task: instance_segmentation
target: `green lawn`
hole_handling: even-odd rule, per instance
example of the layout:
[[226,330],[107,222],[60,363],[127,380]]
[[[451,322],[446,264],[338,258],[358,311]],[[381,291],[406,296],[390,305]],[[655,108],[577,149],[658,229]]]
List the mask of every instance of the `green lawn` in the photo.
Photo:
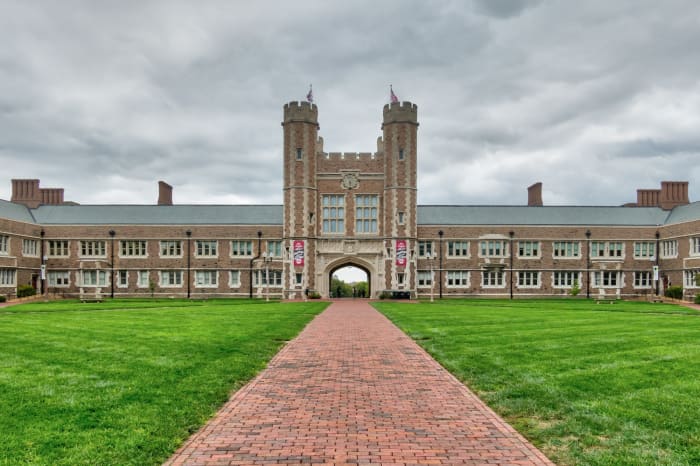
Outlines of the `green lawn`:
[[190,302],[181,300],[122,300],[96,304],[82,304],[74,302],[38,303],[0,309],[0,464],[66,464],[136,465],[160,464],[194,431],[209,419],[230,394],[259,372],[286,341],[294,337],[327,304],[318,302],[286,304],[230,300]]
[[697,312],[671,305],[638,303],[597,304],[579,300],[543,301],[462,300],[420,304],[376,303],[377,307],[428,351],[450,371],[472,388],[483,400],[560,465],[700,465],[700,316]]

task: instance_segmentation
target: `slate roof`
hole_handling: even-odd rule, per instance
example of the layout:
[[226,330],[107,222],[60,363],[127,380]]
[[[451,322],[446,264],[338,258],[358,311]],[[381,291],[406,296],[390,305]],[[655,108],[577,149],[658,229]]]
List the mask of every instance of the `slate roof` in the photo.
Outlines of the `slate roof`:
[[169,206],[157,205],[44,205],[32,210],[37,223],[49,225],[164,225],[283,225],[283,207],[279,205],[173,205]]
[[23,205],[14,203],[0,199],[0,218],[8,219],[28,223],[36,223],[31,213],[30,209]]
[[[592,226],[650,226],[663,225],[670,212],[654,207],[618,207],[596,206],[439,206],[418,206],[417,221],[419,225],[569,225]],[[697,214],[696,218],[700,218],[700,208]]]
[[700,220],[700,200],[683,206],[679,206],[673,209],[669,215],[666,224],[674,224],[686,222],[696,220]]

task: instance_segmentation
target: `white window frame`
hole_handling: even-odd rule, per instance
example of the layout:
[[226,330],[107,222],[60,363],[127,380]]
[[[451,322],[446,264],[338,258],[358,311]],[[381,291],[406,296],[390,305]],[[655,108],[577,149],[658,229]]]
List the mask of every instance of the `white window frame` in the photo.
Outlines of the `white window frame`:
[[234,258],[241,257],[253,257],[253,240],[230,240],[230,257]]
[[150,288],[150,271],[148,270],[138,270],[137,273],[137,287],[140,288]]
[[625,255],[625,243],[622,241],[592,241],[591,244],[590,255],[591,259],[609,258],[618,259],[624,259]]
[[282,241],[278,240],[268,240],[266,246],[268,254],[268,257],[279,258],[283,258],[283,252]]
[[230,269],[229,274],[228,284],[230,288],[239,288],[241,285],[241,271],[239,270],[231,270]]
[[146,240],[120,240],[119,245],[119,258],[143,258],[148,257],[148,249]]
[[79,257],[86,258],[106,258],[106,241],[102,240],[80,240],[79,245],[79,249],[78,253]]
[[47,272],[47,286],[53,288],[64,288],[70,286],[70,272],[65,270],[53,270]]
[[470,272],[465,270],[447,270],[445,276],[446,274],[446,288],[468,288],[470,285]]
[[[86,270],[80,270],[76,272],[78,279],[79,287],[89,287],[102,288],[110,285],[108,270],[96,269],[88,269]],[[86,281],[86,277],[90,277],[90,279]]]
[[466,240],[447,240],[447,258],[470,258],[470,242]]
[[266,274],[266,269],[256,270],[256,272],[254,275],[254,286],[258,287],[261,286],[267,286],[266,282],[268,273],[269,273],[270,283],[269,288],[277,288],[282,287],[282,271],[278,269],[269,269]]
[[559,289],[568,289],[572,288],[574,282],[578,282],[579,288],[581,285],[580,272],[576,271],[565,270],[561,271],[552,271],[552,287]]
[[[622,272],[618,270],[602,270],[593,272],[593,276],[592,285],[595,288],[612,289],[623,288],[623,279],[624,277]],[[615,279],[615,283],[613,284],[611,279],[613,276]]]
[[47,257],[69,257],[70,253],[70,242],[67,240],[47,240]]
[[217,270],[195,270],[194,276],[195,280],[195,288],[217,288],[219,281],[218,276],[219,274]]
[[195,248],[194,255],[195,257],[210,258],[218,258],[218,240],[205,240],[201,239],[199,240],[195,240]]
[[342,235],[345,233],[345,222],[346,216],[345,195],[341,194],[329,194],[327,195],[322,195],[321,202],[321,228],[323,234]]
[[691,256],[696,256],[700,255],[700,236],[697,236],[689,238],[690,246],[689,250]]
[[506,284],[505,272],[501,269],[495,269],[491,270],[481,270],[481,288],[488,289],[505,288]]
[[479,257],[486,258],[503,258],[508,257],[508,241],[501,239],[486,239],[484,240],[480,240],[479,245]]
[[539,289],[541,286],[541,276],[540,272],[536,271],[517,271],[517,280],[516,284],[518,288],[527,289]]
[[660,245],[661,253],[660,257],[666,259],[677,258],[678,254],[678,240],[663,240]]
[[695,280],[695,276],[700,273],[700,269],[688,269],[683,271],[684,281],[684,288],[689,289],[697,289],[698,286]]
[[634,258],[640,260],[653,260],[656,256],[656,243],[652,241],[635,241],[633,245],[634,251]]
[[159,256],[162,258],[183,258],[183,247],[182,240],[161,240],[159,246]]
[[8,255],[9,253],[10,247],[9,249],[10,243],[10,237],[6,235],[0,235],[0,255]]
[[653,282],[653,277],[651,271],[633,271],[633,289],[651,289]]
[[128,270],[121,269],[116,271],[116,279],[115,277],[117,287],[120,288],[128,288],[129,282],[129,274]]
[[16,278],[17,276],[16,269],[8,268],[0,268],[0,286],[5,287],[11,287],[16,286]]
[[523,259],[537,259],[541,257],[541,246],[540,241],[534,240],[518,240],[518,253],[517,257]]
[[35,239],[22,239],[22,255],[25,257],[39,257],[39,242]]
[[552,257],[556,259],[579,259],[581,256],[581,246],[579,241],[553,241],[552,246]]
[[371,235],[379,233],[379,196],[375,194],[357,194],[355,197],[355,234],[362,235]]
[[159,286],[162,288],[182,288],[183,284],[183,270],[158,270],[159,282]]
[[433,245],[433,241],[418,241],[418,258],[434,258],[435,256],[433,253],[434,248]]
[[428,287],[432,287],[433,276],[434,272],[429,270],[417,270],[417,286],[423,288]]

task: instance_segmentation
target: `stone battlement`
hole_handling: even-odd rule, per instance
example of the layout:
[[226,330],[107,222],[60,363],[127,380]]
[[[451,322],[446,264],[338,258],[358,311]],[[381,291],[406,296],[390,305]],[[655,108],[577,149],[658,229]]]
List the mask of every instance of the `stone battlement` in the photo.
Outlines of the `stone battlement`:
[[283,113],[284,117],[283,124],[289,122],[306,122],[318,124],[318,109],[316,105],[305,101],[299,102],[295,100],[284,105],[284,109]]
[[327,153],[320,153],[320,155],[327,159],[333,158],[337,158],[343,160],[348,159],[352,160],[353,159],[367,158],[374,159],[377,157],[377,153],[363,152],[329,152]]
[[418,125],[417,110],[417,105],[407,101],[404,102],[388,104],[383,107],[383,124],[394,123],[412,123]]

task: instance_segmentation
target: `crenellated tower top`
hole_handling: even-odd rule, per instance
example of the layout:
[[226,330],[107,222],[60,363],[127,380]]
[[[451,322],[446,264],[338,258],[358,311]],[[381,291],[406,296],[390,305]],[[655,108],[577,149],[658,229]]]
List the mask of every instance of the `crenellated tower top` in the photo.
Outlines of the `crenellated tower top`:
[[318,128],[318,109],[316,105],[308,102],[303,102],[293,101],[284,105],[284,117],[282,125],[288,123],[297,122],[310,123],[315,124]]
[[383,125],[393,123],[409,123],[418,126],[417,111],[417,105],[407,101],[399,103],[393,103],[385,105],[383,109]]

